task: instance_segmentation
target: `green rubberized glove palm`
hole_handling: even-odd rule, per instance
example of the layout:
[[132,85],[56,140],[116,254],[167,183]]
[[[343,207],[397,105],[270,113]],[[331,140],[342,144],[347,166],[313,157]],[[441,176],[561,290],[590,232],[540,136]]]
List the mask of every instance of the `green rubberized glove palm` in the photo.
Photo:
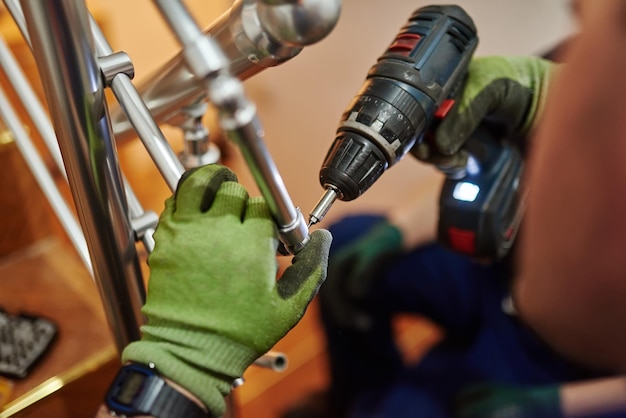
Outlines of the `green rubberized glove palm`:
[[385,220],[376,225],[363,236],[342,248],[330,257],[327,282],[320,294],[320,298],[326,309],[333,317],[336,324],[343,327],[364,330],[369,326],[369,319],[360,307],[373,282],[387,262],[402,251],[402,235],[400,230]]
[[151,270],[146,303],[142,310],[147,319],[141,340],[130,344],[123,352],[123,361],[154,363],[161,373],[190,391],[203,401],[215,416],[222,416],[225,406],[223,396],[229,393],[233,382],[257,358],[266,352],[298,322],[326,276],[327,258],[331,240],[329,232],[324,230],[315,231],[306,247],[294,257],[292,263],[277,282],[276,254],[278,243],[277,230],[266,203],[261,197],[251,197],[229,169],[215,164],[190,171],[181,180],[175,195],[167,200],[155,234],[155,248],[148,260]]
[[418,144],[411,152],[420,160],[437,163],[453,156],[459,156],[458,152],[465,142],[481,123],[485,122],[504,128],[507,137],[520,137],[526,135],[537,122],[543,110],[552,74],[557,65],[547,60],[537,57],[521,57],[491,56],[474,58],[469,65],[467,78],[461,96],[451,111],[443,120],[434,133],[434,141]]
[[457,406],[458,418],[496,418],[503,417],[526,418],[559,418],[563,416],[561,411],[560,402],[559,387],[555,385],[524,387],[484,384],[469,388],[461,393]]

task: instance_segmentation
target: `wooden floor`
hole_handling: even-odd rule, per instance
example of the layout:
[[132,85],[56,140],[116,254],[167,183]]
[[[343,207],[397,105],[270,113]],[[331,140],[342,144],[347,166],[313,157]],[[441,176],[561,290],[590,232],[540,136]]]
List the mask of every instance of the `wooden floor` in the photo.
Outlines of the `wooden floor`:
[[[0,416],[40,417],[44,416],[64,418],[92,415],[100,401],[108,383],[116,372],[119,364],[103,315],[95,288],[74,254],[60,241],[52,239],[43,241],[6,260],[0,267],[2,282],[1,306],[9,311],[26,311],[49,317],[60,325],[59,337],[48,354],[27,379],[14,382],[13,399],[26,396],[38,386],[44,386],[44,391],[53,390],[45,387],[51,377],[56,376],[68,381],[65,387],[15,414],[5,411]],[[327,384],[324,343],[317,317],[317,304],[315,300],[303,319],[274,349],[288,356],[288,369],[280,373],[253,365],[245,374],[246,383],[233,392],[235,416],[243,418],[267,418],[279,416],[281,411],[310,392],[321,389]],[[417,319],[404,318],[399,324],[400,342],[408,356],[419,356],[424,348],[437,338],[437,330]]]
[[[0,257],[0,307],[10,310],[28,310],[51,317],[60,324],[59,338],[49,353],[26,380],[14,382],[12,400],[14,409],[0,409],[0,418],[5,416],[70,418],[92,416],[100,402],[107,386],[118,367],[117,355],[105,321],[97,290],[73,249],[62,235],[53,233],[37,239],[32,245],[23,245],[15,251]],[[324,342],[317,316],[318,308],[315,299],[301,322],[276,346],[275,350],[286,354],[288,358],[288,369],[280,373],[253,365],[244,375],[245,384],[233,391],[233,416],[241,418],[271,418],[280,416],[280,412],[310,392],[324,388],[328,381]],[[119,153],[124,171],[131,184],[150,184],[135,191],[146,209],[159,211],[169,192],[139,144],[130,143],[121,147]],[[397,321],[399,340],[408,357],[418,358],[425,348],[439,337],[437,329],[425,322],[414,318],[402,318]],[[15,407],[15,399],[25,399],[25,403],[38,400],[27,408]],[[239,162],[234,158],[229,165],[236,167]],[[31,206],[24,213],[38,210]]]
[[[66,386],[15,414],[0,410],[0,416],[72,418],[79,416],[91,416],[99,404],[106,387],[116,371],[119,363],[99,305],[95,288],[82,270],[77,258],[59,241],[49,240],[39,244],[0,266],[3,288],[0,305],[12,311],[25,310],[50,317],[60,324],[60,335],[49,353],[26,380],[15,382],[13,398],[23,397],[38,386],[44,386],[53,375],[69,381]],[[270,418],[280,416],[280,412],[308,393],[324,388],[328,381],[324,343],[317,317],[317,304],[315,300],[303,319],[274,349],[288,356],[288,368],[281,373],[253,365],[244,376],[246,383],[233,392],[235,417],[248,418]],[[399,323],[400,341],[407,355],[416,357],[438,337],[436,329],[418,319],[403,318]]]

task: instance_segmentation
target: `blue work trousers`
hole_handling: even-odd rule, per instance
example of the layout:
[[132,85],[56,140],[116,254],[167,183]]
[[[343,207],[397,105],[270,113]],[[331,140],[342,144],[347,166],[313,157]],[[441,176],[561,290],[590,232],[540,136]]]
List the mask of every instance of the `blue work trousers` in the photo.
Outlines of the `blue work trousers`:
[[[504,263],[480,264],[433,243],[419,248],[396,258],[382,271],[369,290],[365,306],[374,322],[366,331],[342,328],[335,323],[324,303],[324,288],[320,293],[322,318],[327,340],[332,383],[330,392],[335,400],[352,404],[352,417],[424,417],[433,418],[453,416],[455,399],[462,389],[481,382],[521,385],[551,384],[593,377],[599,375],[569,363],[550,350],[516,316],[503,311],[503,301],[508,298],[511,275],[509,266]],[[404,364],[394,340],[391,323],[392,318],[399,313],[420,315],[429,318],[442,328],[445,337],[416,364]],[[358,215],[345,218],[330,227],[333,237],[331,255],[364,234],[384,218],[377,215]],[[328,280],[342,279],[329,276]]]

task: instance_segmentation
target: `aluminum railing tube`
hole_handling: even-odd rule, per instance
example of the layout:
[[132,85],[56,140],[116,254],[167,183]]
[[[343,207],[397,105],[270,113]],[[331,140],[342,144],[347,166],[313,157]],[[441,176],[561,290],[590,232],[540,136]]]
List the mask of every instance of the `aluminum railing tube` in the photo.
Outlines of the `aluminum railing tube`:
[[[156,124],[152,119],[127,75],[121,74],[113,79],[111,87],[120,101],[131,122],[169,187],[173,192],[184,169]],[[45,143],[61,173],[67,179],[55,132],[46,113],[8,47],[0,39],[0,64],[23,104],[31,119]],[[82,231],[78,229],[80,237],[74,235],[77,231],[70,219],[64,216],[60,220],[91,272],[91,264]],[[23,12],[18,0],[4,0],[5,5],[12,15],[26,41],[30,43]],[[90,19],[98,57],[108,56],[114,52],[94,19]],[[146,217],[152,214],[146,214],[128,182],[124,183],[130,214],[133,219]],[[154,247],[154,241],[152,237],[152,229],[148,228],[141,237],[147,251],[151,252]]]
[[[236,0],[232,7],[202,32],[212,37],[219,45],[229,61],[230,73],[241,80],[246,80],[265,69],[282,64],[300,53],[303,47],[319,41],[331,32],[338,20],[341,7],[341,0],[315,0],[284,2],[261,2],[257,0]],[[195,78],[187,67],[182,50],[145,80],[137,84],[138,90],[155,120],[160,123],[178,124],[182,117],[181,109],[200,100],[206,100],[206,85],[203,80]],[[114,130],[118,142],[134,136],[131,126],[120,109],[113,107],[111,111]]]
[[24,159],[41,189],[64,228],[68,236],[89,272],[93,276],[92,268],[88,248],[83,235],[82,230],[76,221],[72,212],[67,205],[56,184],[39,154],[29,135],[26,131],[4,91],[0,87],[0,115],[9,129],[13,134],[19,150]]
[[118,349],[139,338],[139,325],[144,322],[140,311],[144,298],[143,280],[135,246],[134,234],[130,224],[122,179],[113,142],[113,134],[106,105],[101,74],[97,61],[88,12],[83,2],[71,0],[22,0],[21,4],[26,21],[32,47],[38,66],[67,173],[70,187],[90,252],[96,281],[102,296],[105,312]]
[[255,366],[267,368],[274,371],[280,372],[285,371],[288,365],[288,360],[287,356],[283,353],[274,351],[270,351],[258,358],[254,363]]
[[[175,191],[179,180],[185,170],[183,166],[170,146],[159,127],[152,118],[149,111],[128,75],[124,74],[118,74],[111,81],[111,87],[127,119],[139,137],[171,191]],[[91,27],[98,56],[108,56],[115,53],[95,20],[91,18]]]
[[293,204],[288,194],[278,171],[263,141],[263,130],[256,112],[256,106],[246,97],[241,80],[229,74],[229,62],[214,39],[204,35],[181,0],[154,0],[155,4],[166,22],[181,44],[186,62],[190,70],[195,76],[206,80],[207,90],[212,102],[219,110],[221,127],[230,139],[238,145],[255,180],[268,205],[277,225],[283,246],[280,250],[295,254],[305,246],[309,239],[307,226],[300,212]]

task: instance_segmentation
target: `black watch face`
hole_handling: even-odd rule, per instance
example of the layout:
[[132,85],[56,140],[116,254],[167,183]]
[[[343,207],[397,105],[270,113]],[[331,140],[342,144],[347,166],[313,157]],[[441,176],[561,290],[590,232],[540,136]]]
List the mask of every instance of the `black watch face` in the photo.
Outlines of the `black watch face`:
[[127,374],[126,378],[122,385],[120,385],[119,389],[119,393],[117,394],[116,399],[120,404],[125,405],[132,405],[134,401],[136,401],[138,396],[141,394],[141,390],[148,377],[145,373],[140,372],[136,371],[132,371]]
[[127,414],[132,413],[142,412],[144,396],[149,392],[149,387],[154,380],[155,373],[149,369],[139,366],[129,365],[121,369],[111,387],[107,395],[106,401],[108,406],[115,411]]

